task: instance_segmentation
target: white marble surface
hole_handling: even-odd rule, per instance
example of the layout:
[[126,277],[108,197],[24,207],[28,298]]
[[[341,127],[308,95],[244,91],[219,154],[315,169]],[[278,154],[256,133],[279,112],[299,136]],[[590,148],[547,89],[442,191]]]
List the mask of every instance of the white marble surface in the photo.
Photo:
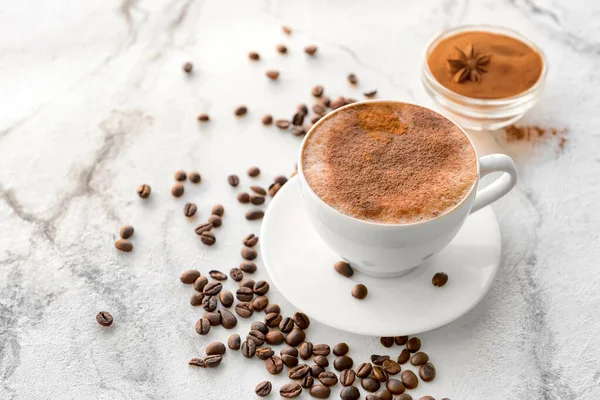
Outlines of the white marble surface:
[[[310,87],[321,82],[329,94],[359,97],[363,90],[379,89],[380,97],[432,105],[418,82],[423,44],[441,29],[465,23],[502,23],[534,39],[547,53],[551,65],[546,95],[526,117],[526,123],[568,129],[566,147],[559,152],[556,137],[532,143],[508,143],[501,132],[474,134],[481,151],[505,151],[516,159],[521,174],[518,188],[496,204],[504,243],[503,265],[491,291],[473,311],[448,326],[420,336],[438,369],[438,380],[414,391],[415,399],[426,394],[458,400],[503,399],[600,399],[599,271],[600,121],[598,92],[600,51],[600,7],[596,1],[517,0],[505,1],[229,1],[66,1],[0,0],[0,393],[0,399],[252,399],[255,384],[270,377],[257,359],[248,361],[230,352],[218,370],[199,370],[186,365],[212,340],[226,340],[231,332],[215,328],[208,337],[198,337],[192,326],[203,311],[187,305],[192,290],[178,282],[179,273],[188,268],[228,270],[240,261],[239,251],[242,235],[259,229],[259,222],[247,222],[225,178],[230,172],[242,175],[254,163],[262,167],[261,184],[293,170],[300,139],[259,123],[263,112],[289,118],[297,103],[310,101]],[[202,245],[181,213],[184,202],[197,202],[201,220],[207,217],[211,206],[220,201],[227,209],[223,227],[218,230],[218,244],[210,249]],[[346,341],[356,362],[363,362],[371,352],[384,352],[377,339],[351,335],[315,323],[308,329],[309,339],[316,343]],[[175,169],[200,170],[204,181],[197,187],[187,184],[185,197],[174,200],[169,192]],[[135,225],[134,252],[118,253],[112,245],[123,223]],[[110,310],[117,320],[111,329],[103,329],[93,320],[97,310]],[[150,201],[140,201],[134,190],[145,181],[154,189]],[[243,102],[251,109],[244,119],[234,119],[232,109]],[[319,45],[318,57],[310,59],[300,50],[310,42]],[[268,82],[263,73],[268,67],[282,70],[279,82]],[[275,290],[269,296],[289,314],[295,311]],[[361,80],[358,90],[347,86],[346,73],[355,72]],[[195,63],[194,75],[187,78],[179,67],[187,59]],[[264,60],[252,64],[245,58],[248,50],[259,50]],[[200,127],[194,118],[200,112],[208,112],[214,120]],[[290,47],[289,56],[277,56],[273,47],[282,41]],[[281,34],[282,23],[295,29],[292,38]],[[276,388],[288,379],[282,375],[273,379]],[[235,329],[243,334],[249,323],[243,322]],[[267,278],[259,263],[258,278]]]

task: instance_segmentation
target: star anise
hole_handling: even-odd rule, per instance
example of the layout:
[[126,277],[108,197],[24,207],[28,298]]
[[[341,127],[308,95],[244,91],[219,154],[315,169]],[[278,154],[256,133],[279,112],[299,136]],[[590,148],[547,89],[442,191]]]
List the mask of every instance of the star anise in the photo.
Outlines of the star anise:
[[490,61],[492,56],[484,54],[477,53],[473,45],[469,43],[464,52],[458,48],[456,48],[459,55],[458,59],[447,59],[449,70],[453,74],[452,78],[454,82],[461,83],[467,80],[474,82],[479,82],[481,79],[481,75],[488,71],[484,68]]

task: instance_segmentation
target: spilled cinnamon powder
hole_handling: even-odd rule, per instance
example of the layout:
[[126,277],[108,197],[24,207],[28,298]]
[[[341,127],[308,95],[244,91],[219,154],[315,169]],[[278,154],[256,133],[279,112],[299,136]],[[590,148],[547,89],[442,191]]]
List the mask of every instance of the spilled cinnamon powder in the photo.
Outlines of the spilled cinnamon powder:
[[567,140],[566,136],[568,132],[568,129],[546,128],[534,125],[524,126],[519,126],[511,125],[505,128],[504,127],[505,139],[509,142],[523,141],[532,142],[536,142],[549,137],[558,137],[558,147],[562,150],[566,146]]

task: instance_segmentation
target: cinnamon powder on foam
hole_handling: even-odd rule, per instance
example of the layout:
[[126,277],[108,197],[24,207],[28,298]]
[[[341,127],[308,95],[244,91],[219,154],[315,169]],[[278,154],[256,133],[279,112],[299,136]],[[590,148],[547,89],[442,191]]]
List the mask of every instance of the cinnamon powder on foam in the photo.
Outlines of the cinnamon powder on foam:
[[474,183],[477,173],[476,155],[467,138],[453,123],[437,113],[414,105],[390,103],[360,104],[327,118],[311,135],[303,151],[303,169],[309,185],[321,199],[343,213],[361,219],[384,223],[408,223],[431,219],[451,209],[465,197]]

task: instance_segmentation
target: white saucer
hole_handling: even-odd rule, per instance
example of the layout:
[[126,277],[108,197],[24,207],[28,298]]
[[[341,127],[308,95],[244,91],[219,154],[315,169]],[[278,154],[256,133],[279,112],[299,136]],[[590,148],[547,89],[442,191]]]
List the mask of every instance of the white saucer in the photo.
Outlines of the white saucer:
[[[501,238],[495,214],[491,208],[487,207],[470,216],[450,245],[424,265],[401,277],[381,279],[369,277],[356,272],[352,278],[343,277],[333,270],[334,262],[340,260],[327,246],[313,229],[308,219],[302,201],[298,178],[293,178],[283,186],[271,203],[262,223],[261,234],[261,250],[264,263],[272,281],[283,295],[296,307],[314,319],[341,330],[364,335],[385,336],[410,335],[438,328],[455,320],[469,311],[480,301],[490,288],[499,266],[501,254]],[[358,283],[365,283],[369,291],[368,297],[362,301],[351,297],[351,288]],[[443,287],[435,287],[430,283],[435,272],[447,272],[450,281]]]

